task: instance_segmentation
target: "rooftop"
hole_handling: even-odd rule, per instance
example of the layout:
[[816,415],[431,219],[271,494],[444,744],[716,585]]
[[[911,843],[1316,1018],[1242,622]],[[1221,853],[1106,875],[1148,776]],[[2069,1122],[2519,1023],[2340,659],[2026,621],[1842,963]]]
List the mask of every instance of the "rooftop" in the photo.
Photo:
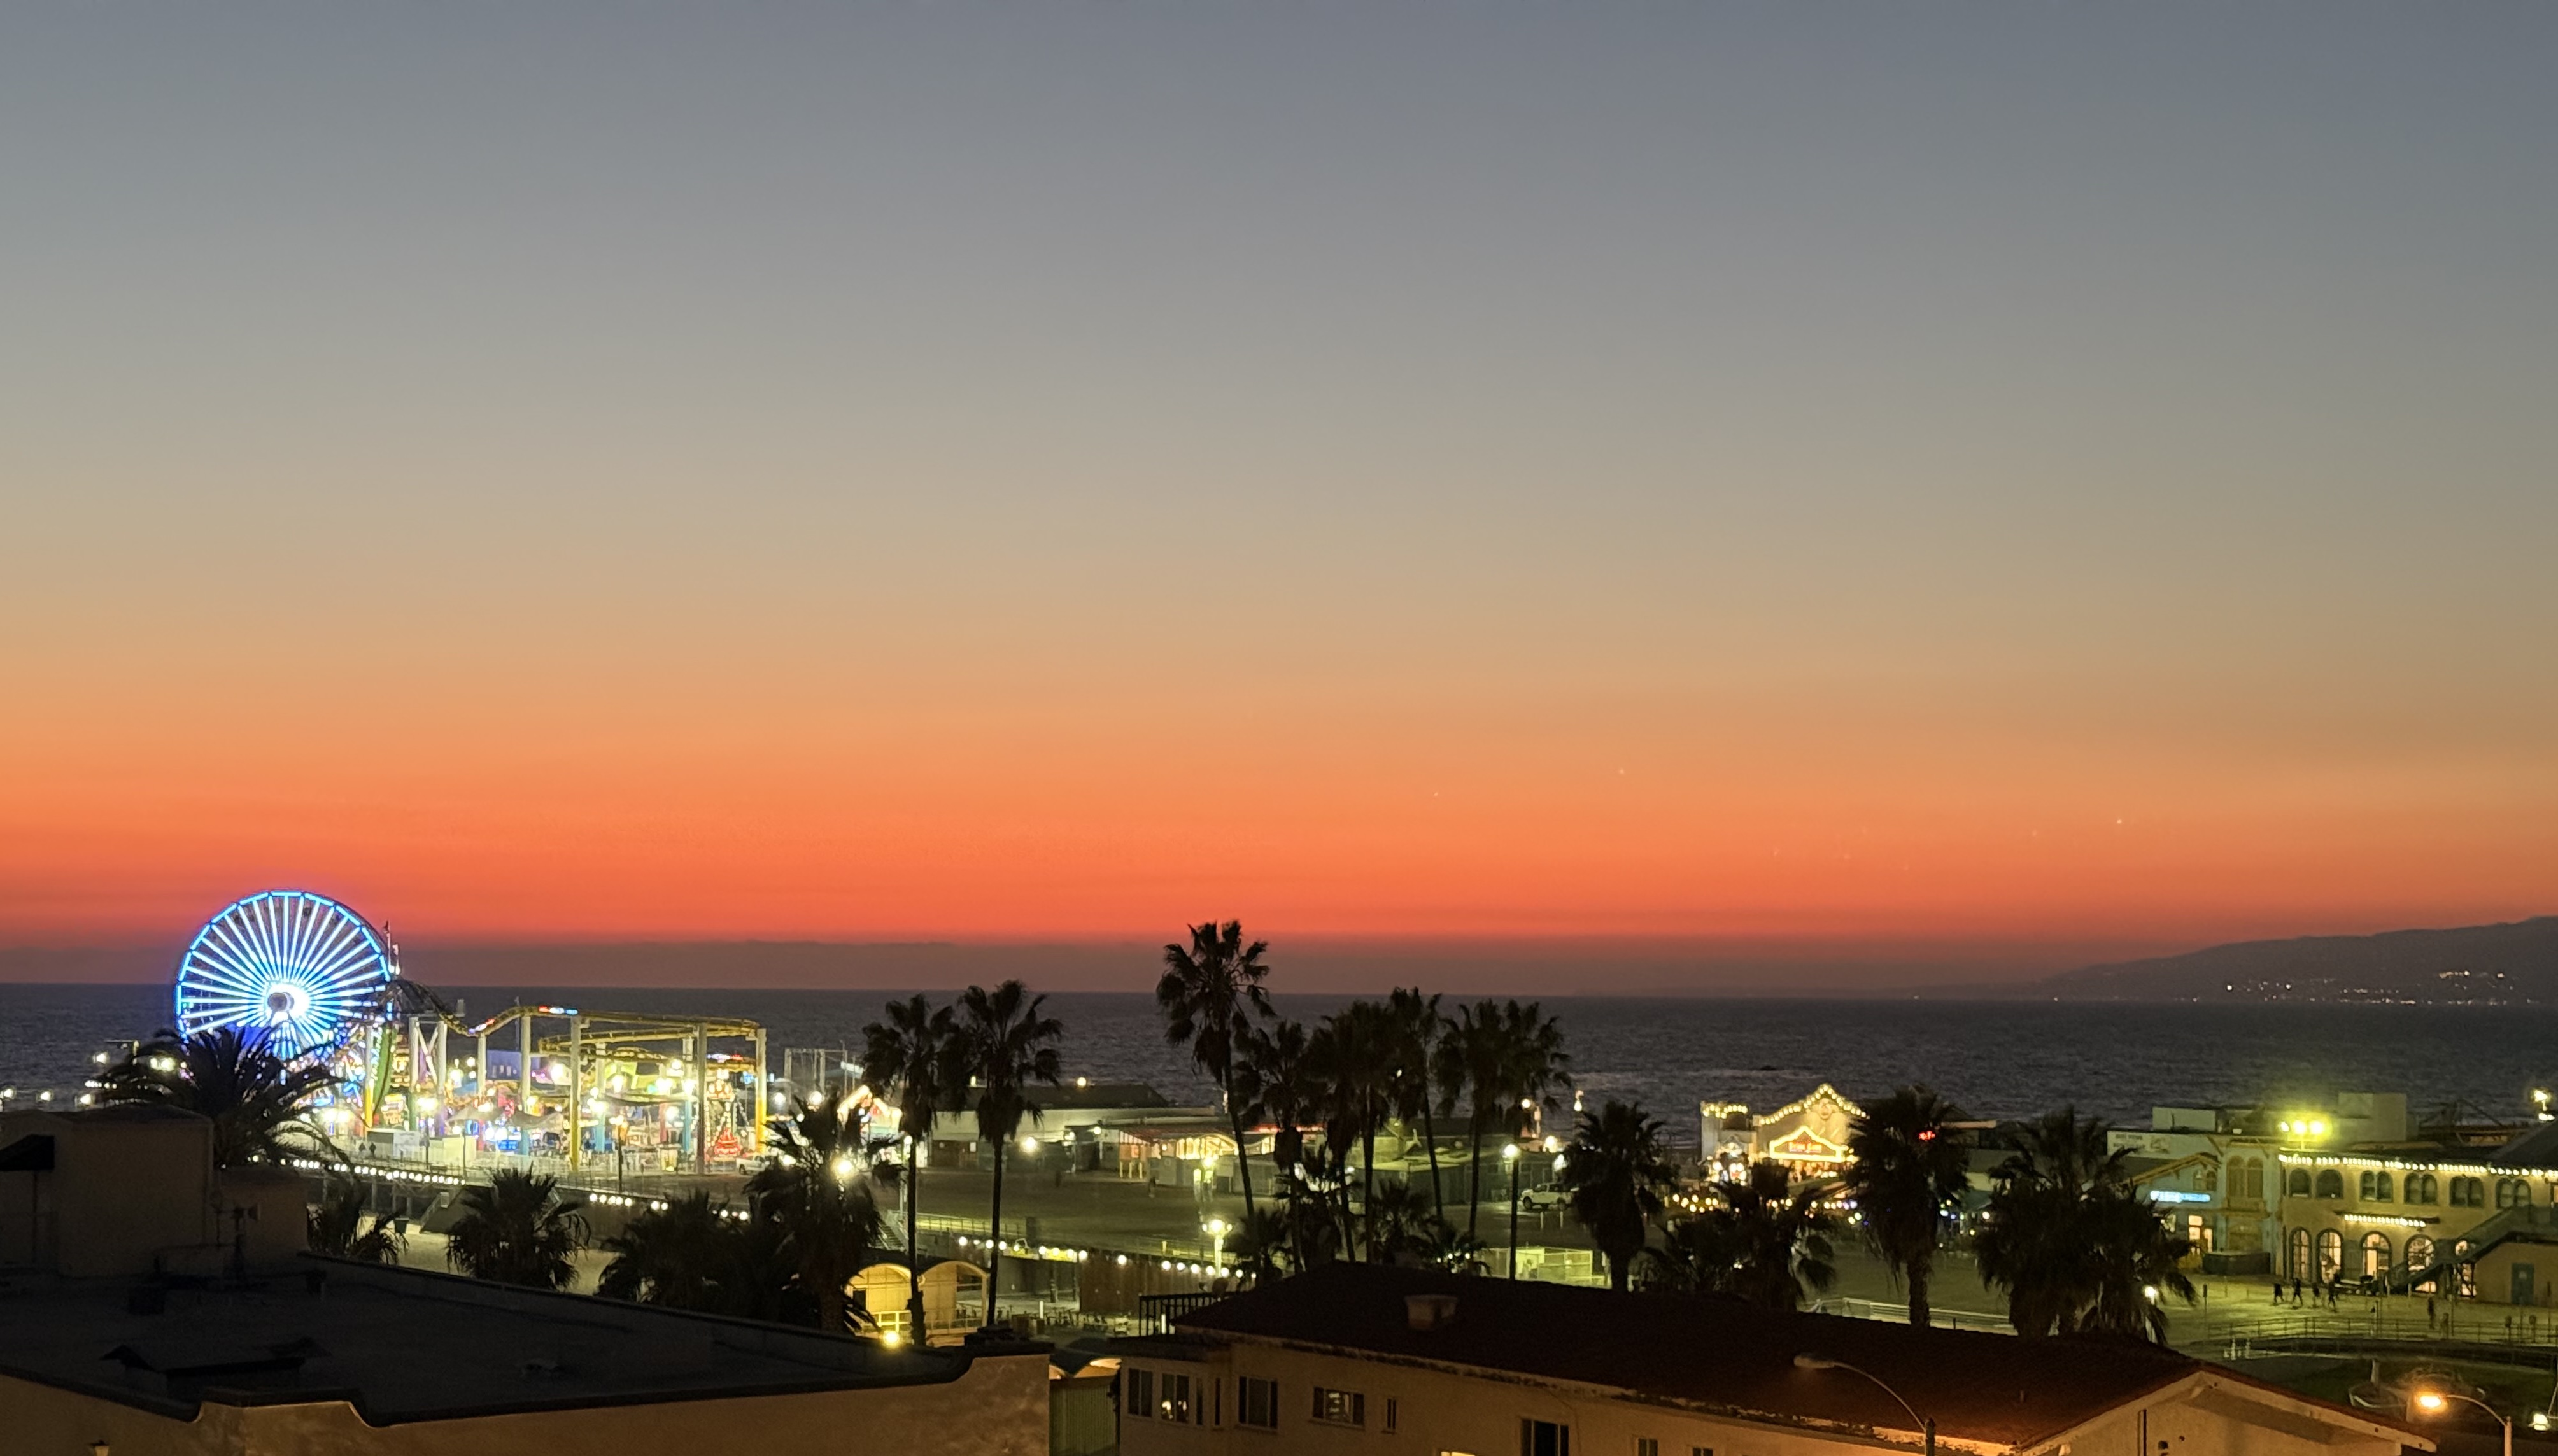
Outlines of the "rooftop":
[[0,1289],[0,1372],[185,1416],[204,1404],[263,1404],[345,1399],[372,1424],[526,1410],[948,1382],[960,1377],[976,1354],[1031,1354],[1045,1346],[990,1346],[978,1351],[890,1350],[868,1341],[571,1295],[508,1288],[457,1275],[309,1257],[292,1275],[219,1288],[166,1290],[163,1310],[145,1314],[160,1291],[130,1280],[27,1279]]
[[[1793,1357],[1810,1353],[1851,1364],[1894,1387],[1947,1436],[2013,1447],[2031,1445],[2207,1369],[2233,1384],[2272,1388],[2158,1347],[2121,1340],[2042,1339],[1762,1310],[1734,1302],[1611,1291],[1341,1262],[1268,1284],[1179,1318],[1180,1331],[1255,1338],[1605,1387],[1760,1420],[1906,1429],[1910,1419],[1890,1396],[1851,1375],[1797,1369]],[[1410,1328],[1405,1298],[1440,1293],[1456,1299],[1455,1321],[1430,1331]],[[2337,1416],[2387,1430],[2364,1413],[2339,1410]]]

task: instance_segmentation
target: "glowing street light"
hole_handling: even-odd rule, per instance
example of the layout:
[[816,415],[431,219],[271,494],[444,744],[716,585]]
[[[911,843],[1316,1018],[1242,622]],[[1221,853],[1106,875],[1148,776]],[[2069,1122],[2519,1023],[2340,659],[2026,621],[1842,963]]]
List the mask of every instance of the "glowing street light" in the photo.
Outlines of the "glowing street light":
[[1230,1228],[1222,1218],[1212,1217],[1203,1225],[1203,1229],[1212,1239],[1212,1262],[1217,1272],[1222,1272],[1222,1243]]
[[2463,1401],[2476,1406],[2497,1420],[2502,1428],[2503,1456],[2513,1456],[2513,1422],[2510,1416],[2500,1413],[2478,1397],[2460,1391],[2429,1387],[2415,1391],[2413,1402],[2418,1409],[2428,1414],[2440,1414],[2447,1411],[2452,1401]]

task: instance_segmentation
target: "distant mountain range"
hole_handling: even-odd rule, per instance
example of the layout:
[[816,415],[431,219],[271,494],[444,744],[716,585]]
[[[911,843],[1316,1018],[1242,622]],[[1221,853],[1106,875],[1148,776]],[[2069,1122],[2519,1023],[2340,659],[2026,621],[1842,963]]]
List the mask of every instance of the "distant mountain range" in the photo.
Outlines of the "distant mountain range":
[[2515,923],[2450,929],[2401,931],[2365,936],[2330,936],[2231,944],[2180,954],[2083,967],[2033,984],[2028,992],[2065,999],[2356,1001],[2411,1003],[2558,1003],[2558,917],[2537,917]]

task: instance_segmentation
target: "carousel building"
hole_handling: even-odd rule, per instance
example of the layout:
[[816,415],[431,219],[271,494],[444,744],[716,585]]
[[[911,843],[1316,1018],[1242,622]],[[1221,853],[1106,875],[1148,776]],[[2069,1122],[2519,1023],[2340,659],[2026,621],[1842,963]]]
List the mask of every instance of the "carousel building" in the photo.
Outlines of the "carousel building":
[[1843,1172],[1850,1160],[1846,1146],[1851,1124],[1864,1110],[1825,1082],[1804,1096],[1765,1114],[1754,1114],[1745,1103],[1708,1101],[1700,1103],[1700,1145],[1709,1176],[1719,1179],[1738,1177],[1755,1161],[1775,1161],[1786,1167],[1795,1182],[1832,1178]]

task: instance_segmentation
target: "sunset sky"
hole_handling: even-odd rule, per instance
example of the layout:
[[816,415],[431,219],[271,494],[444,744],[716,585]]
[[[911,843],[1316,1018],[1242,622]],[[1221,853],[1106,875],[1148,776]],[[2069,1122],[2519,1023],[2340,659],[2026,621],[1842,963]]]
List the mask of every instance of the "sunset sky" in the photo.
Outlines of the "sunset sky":
[[18,7],[0,27],[0,946],[165,946],[245,890],[318,888],[425,943],[727,939],[1143,944],[1211,914],[1300,945],[1592,956],[1590,988],[1788,959],[1939,981],[2240,938],[2514,919],[2558,905],[2558,8],[2513,6],[606,6]]

